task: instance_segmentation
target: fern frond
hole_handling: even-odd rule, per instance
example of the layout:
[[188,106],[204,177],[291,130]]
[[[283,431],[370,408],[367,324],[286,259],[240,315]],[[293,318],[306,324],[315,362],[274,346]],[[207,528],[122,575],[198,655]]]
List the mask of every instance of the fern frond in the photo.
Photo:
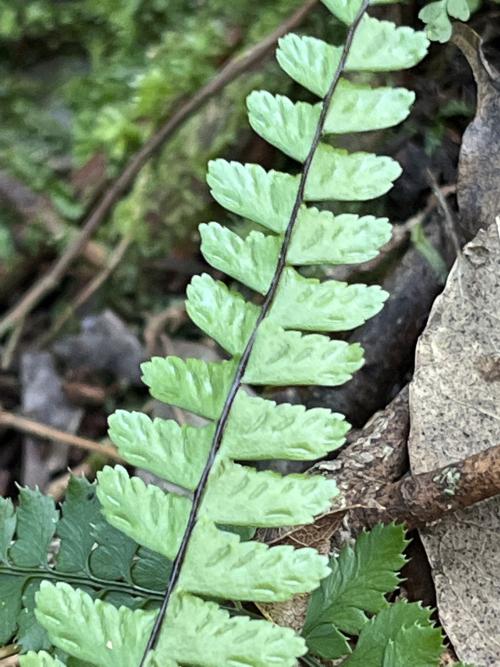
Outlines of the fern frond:
[[[353,548],[345,547],[337,557],[331,560],[332,573],[323,581],[321,586],[311,597],[303,633],[311,652],[328,660],[335,660],[344,656],[348,656],[341,664],[350,667],[402,667],[408,665],[423,667],[436,667],[443,649],[441,632],[431,623],[431,610],[423,608],[418,604],[399,601],[389,604],[384,596],[393,592],[400,582],[398,572],[405,562],[403,550],[407,544],[403,527],[392,524],[387,526],[378,525],[372,531],[359,535]],[[359,639],[353,649],[342,631]]]
[[[138,477],[130,478],[126,470],[121,465],[114,468],[106,467],[98,475],[98,495],[104,515],[110,517],[110,523],[137,542],[171,559],[175,557],[188,521],[191,504],[189,498],[171,493],[165,493],[157,486],[147,485]],[[141,512],[136,511],[140,506]]]
[[[324,5],[341,21],[348,25],[352,24],[356,17],[356,15],[359,11],[362,4],[362,0],[322,0]],[[371,5],[390,4],[394,4],[397,0],[372,0]]]
[[[303,639],[263,621],[230,618],[212,600],[280,601],[313,590],[330,572],[326,558],[311,550],[249,542],[223,528],[291,525],[312,522],[315,514],[326,511],[336,494],[335,485],[319,476],[283,476],[250,468],[239,462],[278,458],[314,460],[341,445],[349,425],[337,413],[275,403],[247,395],[243,384],[272,386],[309,384],[335,386],[347,382],[363,363],[363,348],[324,335],[357,327],[380,310],[387,295],[380,288],[304,278],[299,268],[308,264],[359,262],[374,257],[391,233],[388,220],[320,211],[307,203],[326,201],[364,201],[386,194],[402,169],[391,157],[343,150],[323,141],[325,135],[387,127],[404,120],[415,96],[402,89],[360,87],[343,76],[348,72],[386,72],[414,66],[427,53],[428,41],[422,33],[365,15],[369,0],[325,0],[330,10],[349,25],[344,46],[333,46],[315,38],[290,35],[281,39],[276,57],[283,70],[322,100],[317,104],[298,103],[260,91],[248,99],[250,122],[258,133],[300,163],[301,172],[294,175],[219,159],[209,163],[207,182],[216,201],[226,209],[263,227],[243,238],[214,221],[200,228],[203,255],[214,267],[264,297],[252,301],[208,276],[194,278],[188,290],[187,310],[191,318],[232,356],[222,362],[210,363],[197,359],[155,358],[143,365],[143,378],[155,398],[199,415],[212,422],[199,429],[119,411],[110,421],[110,434],[125,458],[194,493],[170,493],[129,476],[124,467],[106,468],[99,474],[98,493],[106,520],[129,538],[174,561],[168,586],[157,618],[149,612],[118,609],[63,586],[44,585],[37,595],[38,617],[55,644],[72,655],[102,667],[120,665],[177,665],[291,666],[305,650]],[[69,617],[83,617],[96,627],[91,640],[88,629],[72,627]],[[110,622],[113,626],[112,648],[106,645]]]
[[[43,495],[37,490],[21,489],[17,511],[9,500],[0,498],[0,643],[5,644],[14,639],[23,651],[51,649],[51,643],[44,628],[37,621],[34,614],[36,592],[43,580],[71,582],[75,586],[94,591],[102,598],[114,604],[133,606],[139,604],[157,604],[168,577],[169,562],[158,554],[147,550],[105,522],[95,491],[95,486],[82,478],[71,478],[65,499],[59,512],[52,498]],[[37,658],[31,656],[26,663],[30,667]]]
[[403,665],[412,665],[412,667],[435,667],[438,663],[443,648],[441,630],[432,626],[430,619],[431,611],[422,607],[416,603],[408,603],[404,601],[399,601],[384,609],[365,625],[361,632],[355,649],[344,663],[345,667],[399,667]]
[[298,192],[300,177],[272,170],[268,172],[258,164],[242,164],[219,159],[209,162],[208,169],[207,182],[210,187],[212,196],[221,206],[234,213],[259,224],[273,232],[282,233],[286,230]]
[[[202,602],[199,598],[188,595],[182,595],[173,600],[170,616],[166,620],[167,631],[163,633],[155,653],[157,661],[162,665],[171,657],[183,664],[192,664],[210,667],[219,667],[224,664],[243,667],[248,664],[246,656],[252,656],[252,663],[259,667],[292,667],[295,661],[289,657],[293,655],[299,656],[305,653],[305,647],[302,640],[289,629],[275,626],[264,621],[256,621],[242,616],[230,618],[228,614],[213,603]],[[172,619],[170,629],[168,623]],[[215,636],[219,641],[214,641]]]
[[211,223],[207,225],[200,225],[201,247],[202,254],[211,265],[254,290],[264,295],[267,293],[276,269],[281,245],[279,237],[267,236],[259,232],[253,231],[244,239],[228,229],[216,223]]
[[9,556],[19,567],[42,567],[47,564],[49,546],[54,536],[59,515],[51,498],[43,495],[38,490],[20,489],[20,507],[17,513],[17,522],[11,521],[10,526],[11,531],[15,527],[17,539],[9,550]]
[[[365,15],[354,35],[344,71],[373,72],[387,72],[410,68],[416,65],[427,53],[428,41],[424,34],[407,27],[396,27],[393,23],[376,19]],[[277,57],[279,64],[290,77],[319,97],[323,97],[327,94],[331,82],[341,61],[342,47],[331,46],[322,40],[312,37],[290,34],[280,39]]]
[[299,593],[312,591],[318,583],[329,571],[326,559],[310,548],[295,549],[289,546],[269,547],[264,544],[252,541],[242,542],[238,535],[220,530],[213,522],[201,518],[194,531],[189,553],[184,564],[180,582],[180,589],[199,594],[222,599],[253,600],[263,602],[283,601]]
[[176,421],[157,418],[153,420],[143,413],[118,410],[109,419],[109,434],[122,454],[131,464],[154,473],[160,477],[192,491],[197,485],[208,455],[214,431],[213,427],[197,428],[187,425],[179,425]]
[[[362,533],[358,538],[353,548],[347,546],[343,548],[338,557],[333,557],[330,562],[331,574],[321,582],[321,586],[311,596],[304,627],[303,634],[311,650],[325,658],[334,659],[351,651],[343,632],[356,637],[368,621],[368,614],[374,614],[387,606],[386,595],[393,592],[401,582],[398,573],[406,561],[402,553],[407,544],[402,526],[392,524],[387,526],[378,525],[369,532]],[[327,652],[323,649],[326,642]]]
[[256,385],[304,385],[311,384],[333,386],[343,384],[351,378],[353,373],[363,365],[363,351],[359,343],[350,344],[318,334],[303,334],[297,331],[286,331],[270,319],[259,327],[254,346],[254,354],[250,359],[243,378],[244,382]]
[[[223,459],[213,470],[211,483],[207,490],[204,506],[204,513],[217,523],[236,526],[271,527],[311,523],[316,515],[328,510],[331,505],[331,500],[339,493],[333,480],[296,475],[283,475],[270,471],[257,471],[253,468],[236,464]],[[226,502],[227,497],[231,498],[231,503]]]
[[[251,396],[242,391],[237,396],[228,422],[221,453],[230,458],[254,461],[278,459],[301,460],[315,460],[342,445],[349,427],[343,415],[321,408],[307,410],[301,405],[277,404],[273,401]],[[174,420],[152,419],[142,413],[119,410],[109,418],[110,436],[117,446],[122,456],[132,464],[155,473],[160,477],[192,491],[200,478],[215,431],[214,426],[196,427],[177,424]],[[315,436],[310,438],[314,430]]]
[[[215,603],[203,601],[187,593],[174,596],[166,621],[166,631],[162,636],[152,661],[147,664],[156,667],[172,667],[177,664],[194,664],[209,667],[218,667],[222,664],[244,667],[246,655],[251,654],[253,662],[257,667],[293,667],[294,662],[289,657],[292,649],[294,655],[303,655],[306,649],[303,640],[288,629],[272,625],[264,621],[255,621],[245,617],[231,617]],[[59,644],[64,651],[87,663],[117,667],[136,667],[139,661],[154,621],[154,613],[123,608],[119,610],[91,597],[82,591],[77,591],[64,584],[52,585],[43,583],[38,596],[37,617],[52,632],[61,636]],[[62,634],[58,618],[78,616],[84,610],[86,624],[75,624]],[[33,667],[45,667],[44,662],[33,662]]]

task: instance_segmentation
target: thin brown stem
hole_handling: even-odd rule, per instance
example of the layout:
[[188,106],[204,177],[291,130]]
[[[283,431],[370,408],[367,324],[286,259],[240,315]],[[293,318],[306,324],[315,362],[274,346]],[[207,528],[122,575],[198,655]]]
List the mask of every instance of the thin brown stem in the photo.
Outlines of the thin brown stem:
[[446,514],[467,508],[479,502],[500,494],[500,444],[457,462],[426,473],[408,476],[397,482],[381,486],[374,495],[359,499],[360,504],[365,505],[364,509],[359,510],[359,517],[364,525],[368,527],[380,522],[387,523],[393,521],[404,523],[409,529],[421,527],[438,520]]
[[304,202],[305,190],[307,180],[315,153],[320,142],[329,108],[347,60],[355,33],[368,7],[369,0],[364,0],[352,24],[349,28],[339,62],[322,104],[322,108],[310,149],[304,163],[294,204],[285,233],[276,269],[255,325],[238,363],[233,380],[216,426],[215,432],[208,457],[197,487],[194,492],[192,505],[186,528],[173,564],[166,592],[142,658],[140,667],[145,667],[149,653],[156,646],[167,611],[168,605],[179,579],[193,533],[197,522],[198,514],[209,477],[222,441],[234,401],[243,381],[244,374],[254,346],[260,325],[269,313],[285,267],[288,249],[299,211]]
[[131,186],[141,169],[155,152],[174,136],[179,128],[210,99],[240,75],[248,70],[267,55],[281,36],[298,26],[313,7],[317,4],[317,0],[308,0],[295,13],[281,24],[270,34],[244,54],[229,61],[214,78],[202,87],[172,115],[130,160],[121,174],[104,194],[83,224],[80,232],[70,242],[62,254],[42,277],[30,288],[25,293],[18,303],[0,321],[0,337],[36,307],[44,297],[57,287],[69,267],[85,246],[96,229],[100,225],[123,195]]
[[16,655],[20,652],[20,646],[16,644],[10,644],[0,648],[0,660]]
[[[415,475],[407,475],[396,481],[388,479],[381,460],[365,457],[365,464],[355,463],[352,475],[350,470],[344,471],[344,477],[349,478],[351,486],[346,488],[343,482],[341,486],[346,503],[317,518],[314,524],[295,528],[275,535],[271,533],[265,540],[268,544],[289,544],[315,548],[326,538],[328,545],[326,552],[330,551],[330,538],[346,514],[349,519],[349,531],[354,535],[379,523],[389,523],[393,521],[405,524],[409,530],[419,528],[439,520],[447,514],[461,510],[500,494],[500,444],[459,461],[428,472]],[[347,462],[356,453],[347,448],[346,453]],[[342,472],[332,477],[342,479]],[[375,445],[376,457],[380,448]]]
[[453,245],[454,251],[457,258],[462,257],[462,245],[459,238],[457,221],[446,199],[446,197],[439,185],[434,174],[430,169],[426,169],[427,178],[433,193],[443,213],[446,231]]
[[74,446],[89,451],[100,454],[116,461],[123,462],[115,447],[109,444],[101,444],[92,440],[69,433],[49,426],[37,421],[16,415],[13,413],[0,408],[0,426],[12,428],[18,431],[32,435],[45,440],[50,440],[66,446]]
[[131,244],[132,238],[126,235],[119,243],[109,256],[105,267],[94,276],[78,293],[68,306],[55,321],[47,333],[42,336],[37,341],[37,345],[44,346],[48,344],[57,334],[69,319],[75,314],[76,310],[84,304],[100,289],[117,267],[122,260]]
[[1,355],[0,366],[1,370],[7,370],[9,369],[15,355],[16,350],[20,342],[24,328],[24,318],[22,318],[16,325],[10,334]]

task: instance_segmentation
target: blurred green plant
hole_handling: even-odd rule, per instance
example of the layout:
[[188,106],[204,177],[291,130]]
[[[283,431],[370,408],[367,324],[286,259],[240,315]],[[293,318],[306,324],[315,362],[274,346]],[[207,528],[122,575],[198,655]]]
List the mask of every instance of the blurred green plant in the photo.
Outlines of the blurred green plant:
[[[15,5],[8,0],[0,0],[0,168],[47,197],[70,227],[76,225],[105,181],[117,175],[131,155],[171,113],[174,106],[208,80],[227,59],[265,36],[301,4],[300,0],[264,0],[258,5],[248,0],[229,5],[221,0],[89,0],[58,2],[51,0],[29,0]],[[267,82],[274,77],[281,88],[284,78],[272,61],[232,84],[218,98],[204,107],[148,165],[144,175],[98,233],[100,241],[111,244],[132,227],[140,243],[132,249],[127,269],[120,267],[109,288],[129,298],[137,296],[144,284],[142,261],[167,256],[173,241],[191,236],[209,204],[204,181],[204,168],[208,159],[230,147],[242,148],[249,132],[242,135],[245,96],[265,75]],[[9,258],[16,249],[11,240],[12,213],[0,209],[2,254]],[[34,237],[36,244],[53,243],[47,230],[39,228]],[[146,309],[156,302],[152,293],[144,305]]]
[[[200,86],[233,51],[256,40],[299,4],[296,0],[264,1],[258,8],[248,0],[229,6],[221,1],[139,0],[85,0],[81,2],[54,2],[50,0],[29,0],[14,7],[8,0],[0,0],[0,50],[3,54],[2,62],[0,160],[37,190],[48,190],[54,194],[59,188],[50,179],[70,166],[53,161],[72,154],[79,166],[99,152],[103,152],[115,170],[169,112],[174,101]],[[59,198],[68,197],[68,190],[60,186]],[[9,150],[15,144],[16,151]]]

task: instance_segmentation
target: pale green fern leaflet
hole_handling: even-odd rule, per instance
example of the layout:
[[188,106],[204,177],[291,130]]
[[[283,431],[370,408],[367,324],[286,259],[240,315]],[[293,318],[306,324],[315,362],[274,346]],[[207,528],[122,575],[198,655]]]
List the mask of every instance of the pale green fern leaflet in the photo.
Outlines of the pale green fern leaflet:
[[429,39],[433,41],[446,42],[451,38],[453,29],[451,18],[457,19],[461,21],[467,21],[470,17],[472,8],[474,3],[467,0],[436,0],[425,5],[419,12],[419,17],[426,25],[426,33]]
[[363,201],[386,194],[402,170],[392,158],[361,152],[350,153],[323,140],[328,134],[386,128],[405,119],[415,96],[402,88],[371,88],[343,75],[353,72],[388,72],[416,65],[425,55],[429,44],[424,34],[367,16],[367,0],[324,0],[328,8],[348,26],[345,45],[335,47],[315,38],[289,35],[281,40],[276,58],[284,71],[323,100],[315,105],[257,91],[248,100],[250,123],[259,134],[303,165],[299,175],[264,170],[261,166],[216,160],[209,165],[208,181],[215,199],[228,210],[260,225],[264,229],[242,238],[215,222],[201,226],[202,252],[209,263],[264,297],[251,301],[207,275],[194,278],[188,290],[187,310],[192,319],[230,355],[227,360],[212,364],[198,359],[155,358],[143,365],[143,376],[154,397],[207,418],[209,423],[200,429],[120,411],[110,418],[110,434],[125,459],[183,487],[192,494],[175,495],[130,477],[124,468],[105,468],[99,475],[97,493],[107,521],[141,545],[173,561],[172,574],[159,612],[115,607],[67,585],[43,583],[37,595],[36,616],[55,646],[81,662],[102,667],[198,665],[206,667],[291,667],[307,649],[304,640],[289,629],[245,617],[231,617],[213,600],[280,601],[315,589],[330,572],[327,559],[313,550],[246,542],[220,526],[281,526],[312,522],[314,516],[327,510],[336,494],[335,483],[320,476],[280,475],[236,463],[277,458],[314,460],[342,445],[348,426],[342,416],[326,410],[305,410],[302,406],[281,405],[248,394],[243,385],[343,384],[364,364],[361,346],[330,338],[329,333],[356,328],[379,311],[388,295],[378,288],[305,278],[297,266],[360,262],[374,257],[390,236],[389,221],[370,216],[336,215],[308,204],[325,201]]

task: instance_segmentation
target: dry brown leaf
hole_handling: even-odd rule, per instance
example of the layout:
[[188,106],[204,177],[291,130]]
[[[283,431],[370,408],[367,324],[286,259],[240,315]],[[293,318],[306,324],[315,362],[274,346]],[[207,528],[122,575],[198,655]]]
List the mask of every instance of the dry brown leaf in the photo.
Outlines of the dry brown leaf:
[[[417,346],[415,375],[410,390],[411,431],[408,443],[412,473],[421,473],[457,461],[494,445],[498,442],[500,419],[500,270],[500,218],[486,230],[480,230],[476,237],[464,250],[464,256],[455,263],[443,293],[435,302],[426,329]],[[498,620],[500,616],[499,578],[500,570],[500,498],[494,498],[463,511],[452,514],[420,532],[433,571],[440,619],[460,659],[478,665],[500,665],[500,640]],[[456,480],[449,479],[450,495]]]
[[481,48],[481,39],[471,28],[464,24],[457,23],[454,28],[453,40],[465,56],[473,72],[477,87],[477,108],[475,117],[464,133],[460,154],[457,195],[460,212],[461,225],[470,240],[480,228],[486,228],[500,211],[500,79],[497,72],[487,62]]

